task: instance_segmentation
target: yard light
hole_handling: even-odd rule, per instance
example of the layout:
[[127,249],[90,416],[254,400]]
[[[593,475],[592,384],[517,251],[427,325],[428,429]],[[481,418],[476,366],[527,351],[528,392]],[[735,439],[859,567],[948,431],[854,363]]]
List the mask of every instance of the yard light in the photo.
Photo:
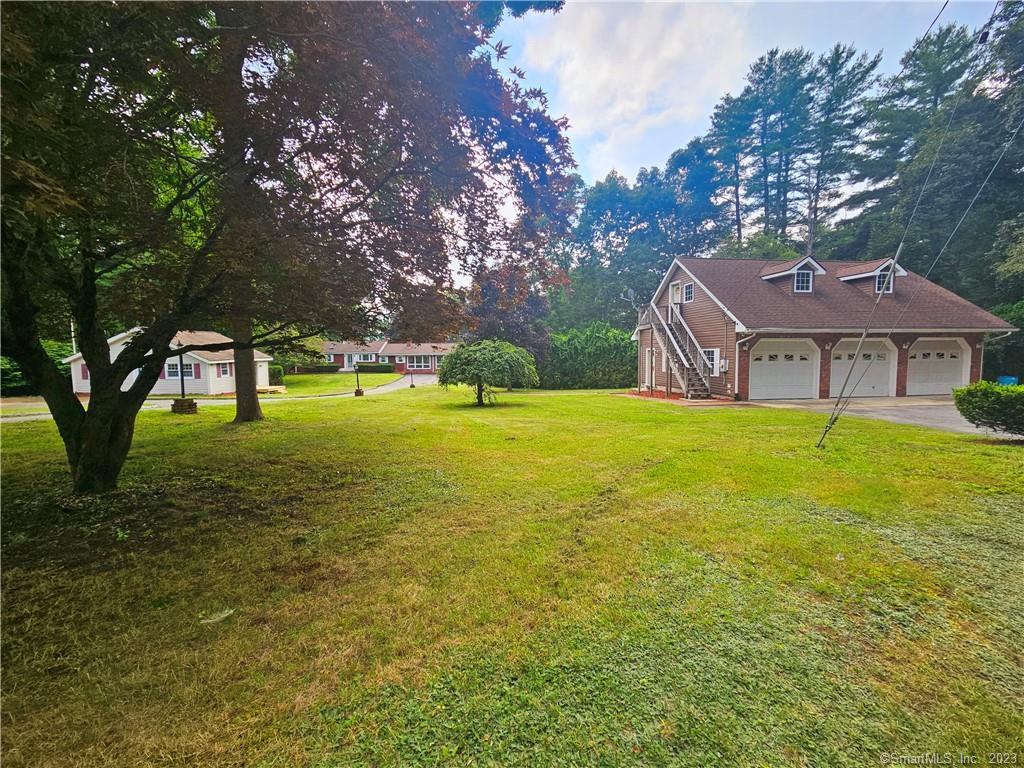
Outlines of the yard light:
[[355,366],[356,380],[356,388],[354,394],[355,397],[363,396],[364,392],[360,385],[359,376],[359,363],[357,362]]
[[197,412],[198,407],[194,399],[186,398],[183,363],[183,353],[179,353],[178,358],[178,374],[180,385],[180,398],[177,398],[172,401],[172,412],[180,414],[193,414]]
[[414,377],[414,375],[411,369],[409,369],[410,384],[410,388],[415,388]]

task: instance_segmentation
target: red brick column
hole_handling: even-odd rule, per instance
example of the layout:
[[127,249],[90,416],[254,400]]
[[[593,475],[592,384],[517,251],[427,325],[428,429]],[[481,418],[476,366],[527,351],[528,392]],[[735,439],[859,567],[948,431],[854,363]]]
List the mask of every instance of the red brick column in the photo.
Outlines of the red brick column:
[[735,395],[737,400],[749,400],[749,374],[750,352],[751,347],[759,340],[756,336],[745,342],[739,343],[738,356],[735,362],[737,369],[737,379]]
[[907,394],[907,387],[909,364],[909,349],[916,340],[917,336],[895,334],[891,338],[892,343],[896,346],[897,350],[896,393],[896,397],[905,397]]
[[820,353],[819,382],[818,399],[828,399],[830,395],[832,350],[842,337],[837,335],[817,335],[813,337]]
[[980,381],[982,373],[983,351],[983,337],[980,335],[965,335],[964,339],[970,347],[971,358],[969,378],[969,383]]

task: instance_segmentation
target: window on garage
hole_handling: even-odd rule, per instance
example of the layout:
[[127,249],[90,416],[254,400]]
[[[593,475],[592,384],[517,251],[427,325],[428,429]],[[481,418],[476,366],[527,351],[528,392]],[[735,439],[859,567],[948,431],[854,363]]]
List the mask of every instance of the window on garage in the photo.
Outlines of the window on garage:
[[813,278],[813,272],[810,270],[798,270],[794,276],[794,292],[804,293],[808,293],[812,292]]

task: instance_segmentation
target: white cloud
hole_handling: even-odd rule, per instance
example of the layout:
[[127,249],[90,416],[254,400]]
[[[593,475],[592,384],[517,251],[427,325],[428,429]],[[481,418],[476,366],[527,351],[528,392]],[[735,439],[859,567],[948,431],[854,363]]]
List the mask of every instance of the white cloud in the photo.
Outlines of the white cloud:
[[[738,89],[749,62],[748,5],[683,4],[569,3],[559,14],[545,18],[526,34],[521,60],[529,74],[540,73],[552,81],[552,112],[570,116],[570,133],[587,175],[602,176],[613,167],[631,176],[644,161],[641,150],[650,131],[706,121],[716,101],[726,92]],[[689,135],[681,137],[676,146],[684,144]]]

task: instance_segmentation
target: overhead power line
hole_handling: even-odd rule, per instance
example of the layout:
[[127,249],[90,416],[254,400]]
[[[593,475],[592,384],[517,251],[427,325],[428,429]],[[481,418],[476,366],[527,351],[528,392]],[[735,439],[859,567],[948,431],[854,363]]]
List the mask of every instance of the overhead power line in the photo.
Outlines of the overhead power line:
[[[853,357],[853,362],[843,382],[828,420],[815,446],[821,447],[827,435],[835,425],[840,417],[848,408],[856,390],[874,361],[874,356],[863,369],[847,396],[846,390],[861,355],[861,351],[869,333],[872,320],[895,275],[905,242],[943,148],[954,119],[964,95],[964,88],[959,91],[924,180],[886,276],[882,291],[879,291],[865,324]],[[987,183],[1020,130],[1020,125],[1003,148],[989,174],[982,183],[968,207],[924,276],[926,280]],[[997,0],[988,20],[975,38],[972,48],[988,41],[988,32],[1002,1]],[[889,338],[923,287],[922,283],[901,310],[896,321],[883,338]],[[965,79],[968,83],[977,74],[972,70]]]

